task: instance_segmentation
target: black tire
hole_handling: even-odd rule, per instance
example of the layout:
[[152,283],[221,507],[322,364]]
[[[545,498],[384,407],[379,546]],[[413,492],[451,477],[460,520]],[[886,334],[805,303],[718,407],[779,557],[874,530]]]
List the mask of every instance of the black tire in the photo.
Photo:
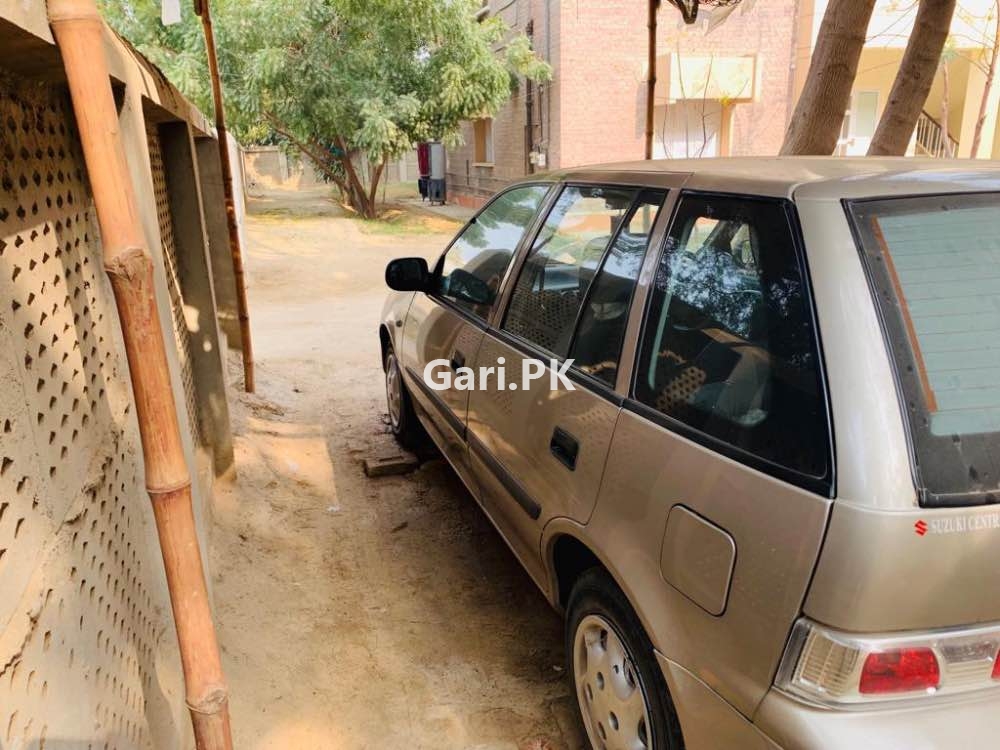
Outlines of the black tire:
[[[586,735],[591,731],[582,704],[587,698],[577,686],[575,649],[578,629],[585,620],[593,624],[594,616],[606,622],[622,644],[635,674],[629,675],[645,697],[646,713],[649,717],[645,738],[648,750],[683,750],[684,745],[680,725],[664,678],[655,656],[652,644],[634,611],[621,590],[609,575],[601,568],[592,568],[581,575],[572,589],[567,610],[566,636],[567,671],[577,707],[577,714]],[[604,746],[599,739],[596,744],[585,738],[592,750],[601,750]],[[602,725],[600,731],[611,731]]]
[[[411,397],[402,378],[402,372],[391,345],[386,350],[384,365],[389,423],[394,437],[403,448],[412,451],[419,451],[427,446],[429,439],[414,411]],[[397,413],[395,413],[390,392],[395,386],[399,389]]]

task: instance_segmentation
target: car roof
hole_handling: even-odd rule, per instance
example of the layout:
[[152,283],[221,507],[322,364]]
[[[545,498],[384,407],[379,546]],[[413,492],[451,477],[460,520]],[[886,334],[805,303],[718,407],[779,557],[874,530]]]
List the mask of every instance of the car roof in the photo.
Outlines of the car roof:
[[735,158],[669,159],[604,164],[555,171],[545,175],[551,180],[608,181],[655,185],[677,185],[680,177],[686,189],[803,199],[855,199],[868,197],[963,192],[1000,191],[1000,161],[903,157],[741,157]]

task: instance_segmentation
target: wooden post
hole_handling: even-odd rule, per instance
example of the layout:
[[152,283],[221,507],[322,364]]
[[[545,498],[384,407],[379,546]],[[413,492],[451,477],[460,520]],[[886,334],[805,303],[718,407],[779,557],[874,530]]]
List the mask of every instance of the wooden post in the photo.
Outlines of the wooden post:
[[254,364],[243,259],[235,208],[231,163],[229,153],[220,75],[209,4],[209,0],[195,0],[195,11],[201,18],[204,34],[214,104],[215,118],[231,253],[236,290],[237,308],[241,337],[245,391],[251,393],[255,391]]
[[732,136],[733,105],[726,102],[722,102],[720,112],[720,127],[718,137],[719,149],[718,154],[721,158],[731,156]]
[[153,282],[153,262],[147,248],[120,135],[118,117],[104,53],[104,25],[93,0],[48,0],[49,19],[62,56],[102,236],[105,266],[115,295],[131,379],[144,460],[147,490],[152,501],[185,678],[186,694],[198,750],[231,750],[228,699],[209,602],[191,502],[191,482],[184,455]]
[[655,92],[657,79],[656,74],[657,46],[656,42],[657,24],[657,15],[661,0],[649,0],[648,7],[648,68],[645,133],[645,153],[644,158],[648,160],[652,159],[654,131]]

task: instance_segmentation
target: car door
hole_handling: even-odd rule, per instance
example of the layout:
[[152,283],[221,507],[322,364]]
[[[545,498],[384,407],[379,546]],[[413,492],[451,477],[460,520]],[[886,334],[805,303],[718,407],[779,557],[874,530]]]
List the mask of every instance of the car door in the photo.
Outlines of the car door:
[[598,505],[588,529],[645,622],[654,644],[666,657],[694,674],[748,716],[769,688],[794,621],[798,617],[822,542],[832,495],[832,454],[822,367],[803,261],[797,246],[791,205],[784,201],[682,193],[664,250],[646,289],[646,311],[635,362],[633,388],[616,427]]
[[455,370],[474,361],[498,291],[519,246],[551,186],[547,184],[519,185],[499,194],[462,230],[436,264],[433,274],[431,293],[416,293],[405,320],[401,348],[404,377],[429,433],[470,488],[474,486],[468,463],[465,436],[468,391],[453,388],[433,389],[425,378],[425,368],[436,361],[439,381],[441,368]]
[[[566,185],[552,206],[513,282],[503,323],[486,333],[476,361],[477,368],[506,368],[506,387],[494,380],[489,388],[475,390],[470,394],[468,432],[470,461],[479,483],[482,505],[536,581],[544,583],[540,552],[541,531],[548,520],[561,516],[586,521],[595,502],[621,400],[615,392],[619,359],[637,276],[666,191],[598,185]],[[522,384],[525,360],[548,362],[541,377]],[[567,371],[572,390],[552,374],[566,367],[567,357],[576,361]]]

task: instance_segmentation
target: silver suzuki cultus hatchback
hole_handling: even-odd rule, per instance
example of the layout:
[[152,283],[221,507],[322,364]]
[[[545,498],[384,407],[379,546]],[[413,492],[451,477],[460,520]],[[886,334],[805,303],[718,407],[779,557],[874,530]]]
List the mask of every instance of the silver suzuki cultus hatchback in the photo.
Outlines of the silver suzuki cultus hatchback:
[[430,268],[422,258],[393,260],[385,274],[391,289],[380,331],[392,430],[408,447],[428,439],[440,449],[551,603],[565,613],[568,669],[588,741],[595,750],[703,748],[963,748],[1000,746],[1000,183],[1000,163],[933,160],[725,159],[612,165],[562,172],[515,184],[491,199]]

